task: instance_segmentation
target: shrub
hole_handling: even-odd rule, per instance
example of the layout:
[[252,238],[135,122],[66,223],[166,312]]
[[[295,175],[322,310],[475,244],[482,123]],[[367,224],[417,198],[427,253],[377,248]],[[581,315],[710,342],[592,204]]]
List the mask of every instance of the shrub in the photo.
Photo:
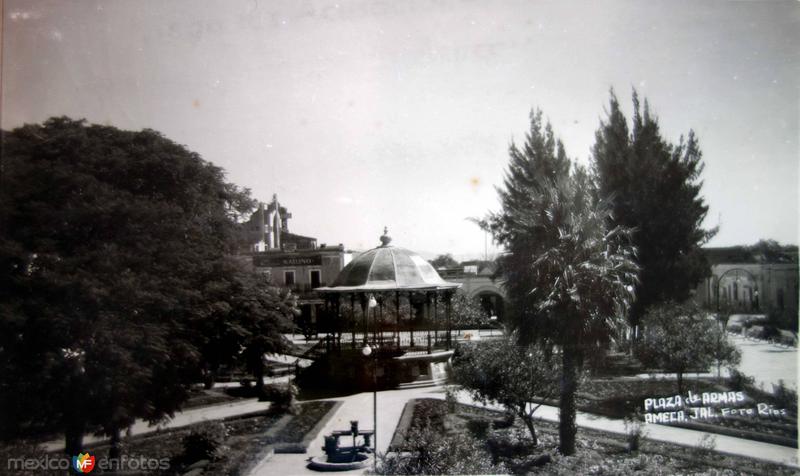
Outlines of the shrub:
[[501,461],[511,460],[528,455],[534,442],[522,432],[513,430],[508,432],[496,432],[486,439],[486,444],[492,456],[492,461],[494,465]]
[[797,392],[785,386],[785,382],[781,379],[776,387],[774,387],[774,392],[773,396],[777,405],[782,408],[786,408],[791,410],[796,413],[797,411]]
[[644,429],[644,423],[639,418],[638,412],[625,418],[624,421],[626,436],[627,447],[629,452],[635,452],[639,450],[641,441],[646,433]]
[[467,423],[467,428],[472,435],[476,438],[480,439],[484,439],[488,433],[490,422],[484,419],[470,419]]
[[779,329],[775,326],[770,324],[764,325],[764,329],[760,338],[767,340],[778,340],[780,337],[780,333]]
[[692,457],[697,460],[703,460],[707,459],[714,454],[714,451],[716,447],[716,437],[709,434],[704,434],[692,448],[691,451]]
[[445,402],[447,407],[447,411],[451,413],[455,412],[458,401],[456,394],[456,390],[452,386],[448,386],[445,390]]
[[748,376],[740,372],[736,369],[730,369],[730,371],[727,383],[731,390],[738,391],[746,391],[753,387],[754,383],[754,378]]
[[298,394],[298,388],[292,383],[286,384],[273,384],[264,386],[262,392],[261,401],[268,401],[273,402],[269,410],[280,413],[294,413],[296,406],[296,398]]
[[515,420],[515,416],[513,413],[506,411],[502,419],[497,419],[493,421],[492,426],[495,429],[503,429],[510,428],[514,424]]
[[0,444],[0,462],[4,465],[0,469],[0,474],[6,474],[18,476],[32,476],[38,474],[34,471],[26,469],[17,465],[23,465],[25,459],[38,460],[46,453],[44,448],[32,442],[26,441],[3,441]]
[[189,464],[204,459],[211,460],[215,459],[221,450],[228,435],[228,431],[224,424],[220,422],[208,422],[200,425],[183,438],[183,452],[180,459],[184,464]]
[[484,443],[473,438],[467,434],[459,433],[451,435],[445,435],[431,428],[414,428],[405,435],[406,447],[403,453],[397,453],[391,456],[378,454],[377,474],[404,475],[429,474],[508,474],[508,470],[502,465],[493,465],[491,456],[486,450]]

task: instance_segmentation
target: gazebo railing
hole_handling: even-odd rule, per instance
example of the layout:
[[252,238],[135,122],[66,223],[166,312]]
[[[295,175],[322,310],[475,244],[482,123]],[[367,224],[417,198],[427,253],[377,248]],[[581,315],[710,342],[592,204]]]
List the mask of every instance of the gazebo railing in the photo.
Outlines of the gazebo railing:
[[360,349],[368,344],[373,347],[376,345],[384,349],[394,349],[407,351],[412,350],[416,351],[425,350],[429,353],[442,349],[449,350],[455,342],[455,331],[439,330],[430,329],[429,330],[383,331],[375,333],[354,332],[331,333],[325,339],[326,347],[329,351],[340,349]]

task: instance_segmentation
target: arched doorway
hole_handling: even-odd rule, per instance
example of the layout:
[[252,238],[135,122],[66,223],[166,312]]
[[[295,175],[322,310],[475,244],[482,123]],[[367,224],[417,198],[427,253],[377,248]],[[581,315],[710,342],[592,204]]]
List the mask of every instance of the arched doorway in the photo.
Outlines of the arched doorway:
[[749,271],[743,268],[732,268],[727,270],[718,277],[716,281],[716,306],[718,311],[723,307],[733,310],[740,311],[756,311],[760,309],[758,282],[754,275]]

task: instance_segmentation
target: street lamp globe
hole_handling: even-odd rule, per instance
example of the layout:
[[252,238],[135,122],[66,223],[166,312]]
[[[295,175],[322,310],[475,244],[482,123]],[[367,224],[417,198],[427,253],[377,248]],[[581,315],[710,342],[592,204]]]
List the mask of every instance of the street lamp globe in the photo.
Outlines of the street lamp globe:
[[365,356],[370,356],[372,352],[372,348],[368,345],[366,345],[366,346],[362,348],[362,354]]

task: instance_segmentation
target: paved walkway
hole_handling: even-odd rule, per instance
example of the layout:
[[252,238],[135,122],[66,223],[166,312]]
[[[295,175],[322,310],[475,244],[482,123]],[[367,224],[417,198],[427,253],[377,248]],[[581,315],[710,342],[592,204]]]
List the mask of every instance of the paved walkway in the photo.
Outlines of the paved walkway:
[[739,366],[739,371],[754,378],[756,386],[763,385],[764,391],[772,392],[772,385],[777,385],[779,380],[783,380],[786,386],[797,390],[798,372],[798,352],[796,347],[783,346],[760,340],[745,338],[740,335],[729,333],[728,337],[731,342],[739,348],[742,354],[742,360]]
[[[319,474],[306,468],[308,457],[322,455],[323,437],[333,431],[349,429],[351,420],[359,420],[361,429],[373,429],[372,393],[360,393],[353,395],[331,399],[344,402],[334,416],[319,433],[309,446],[307,454],[277,454],[260,462],[251,472],[251,476],[279,474],[286,475]],[[429,398],[444,399],[444,389],[440,387],[404,389],[378,392],[377,438],[378,452],[386,452],[390,443],[404,407],[409,400],[417,398]],[[265,410],[270,406],[268,402],[258,402],[255,398],[193,409],[178,413],[171,421],[152,427],[146,422],[140,421],[131,427],[132,435],[179,427],[207,420],[213,420]],[[720,435],[713,435],[716,440],[716,451],[799,467],[797,449]],[[658,425],[646,425],[646,438],[690,446],[695,445],[706,433],[687,429]],[[577,416],[577,426],[623,434],[625,430],[623,421],[579,412]],[[558,408],[550,406],[543,406],[536,412],[539,418],[550,421],[558,421]],[[54,440],[43,445],[47,451],[56,451],[63,449],[63,440]],[[476,404],[465,391],[457,393],[459,401],[469,404]],[[84,439],[87,444],[105,440],[99,437],[88,436]],[[363,474],[364,469],[344,473]]]
[[[319,473],[306,468],[309,457],[322,455],[323,437],[335,430],[348,430],[350,420],[359,420],[361,428],[372,429],[372,393],[363,393],[334,399],[344,403],[308,448],[308,454],[277,454],[260,462],[248,476],[289,475],[307,475]],[[444,399],[444,389],[439,387],[416,389],[384,391],[378,393],[378,451],[383,453],[387,450],[405,404],[408,400],[416,398],[429,398]],[[797,449],[720,435],[710,434],[716,439],[716,451],[799,467]],[[699,431],[660,425],[646,425],[646,438],[688,446],[695,446],[707,433]],[[578,412],[577,423],[579,427],[625,434],[624,421]],[[550,406],[541,406],[536,415],[543,420],[558,422],[558,408]],[[476,404],[465,391],[457,393],[459,401],[470,404]],[[346,474],[364,474],[366,469],[342,472]]]
[[[262,411],[269,408],[270,402],[260,402],[256,398],[190,409],[176,414],[174,418],[164,423],[152,426],[146,421],[139,420],[130,427],[129,435],[136,435],[185,426],[204,421],[221,419],[233,416]],[[47,451],[62,451],[64,447],[64,440],[60,439],[47,442],[41,445]],[[84,435],[84,445],[106,441],[107,437],[102,436]]]
[[[336,430],[349,430],[351,420],[359,420],[359,429],[366,430],[373,429],[373,393],[361,393],[353,395],[329,400],[343,401],[342,405],[309,446],[307,454],[276,454],[262,461],[251,471],[250,476],[262,475],[266,476],[277,475],[317,475],[321,473],[305,468],[310,457],[323,455],[324,436]],[[397,390],[378,392],[377,439],[377,448],[380,453],[387,451],[405,405],[412,398],[437,398],[436,395],[443,395],[443,389],[434,387],[421,389]],[[338,472],[336,474],[363,474],[366,469]],[[341,445],[348,445],[348,438],[344,436],[341,440]]]

